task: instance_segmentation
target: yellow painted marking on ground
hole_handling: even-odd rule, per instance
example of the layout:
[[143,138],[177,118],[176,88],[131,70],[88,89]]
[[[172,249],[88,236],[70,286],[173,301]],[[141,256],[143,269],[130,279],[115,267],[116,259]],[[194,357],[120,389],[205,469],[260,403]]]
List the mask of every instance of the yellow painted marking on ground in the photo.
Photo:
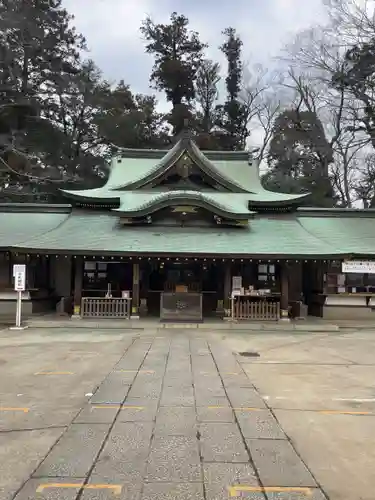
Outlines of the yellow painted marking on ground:
[[135,406],[129,405],[125,405],[120,409],[124,410],[122,409],[129,409],[142,410],[145,408],[142,406]]
[[240,411],[260,411],[264,410],[262,408],[248,407],[236,407],[232,408],[227,406],[207,406],[208,409],[222,409],[229,408],[233,410]]
[[74,373],[75,372],[65,371],[51,371],[47,372],[37,372],[33,374],[35,375],[73,375]]
[[[219,372],[215,371],[209,372],[202,371],[201,373],[200,371],[200,375],[209,376],[219,375]],[[240,373],[234,372],[220,372],[221,375],[232,375],[236,376],[240,375]]]
[[372,415],[375,413],[364,411],[349,411],[331,410],[320,410],[322,411],[318,411],[318,413],[330,415],[328,414],[333,414],[352,415]]
[[236,411],[260,411],[264,410],[264,408],[248,407],[236,407],[232,409]]
[[144,408],[144,406],[140,406],[126,405],[123,406],[119,405],[107,405],[103,404],[105,405],[92,405],[92,408],[95,409],[117,409],[121,408],[121,410],[128,409],[143,410]]
[[22,408],[10,407],[0,407],[0,411],[14,411],[12,412],[20,411],[24,413],[28,413],[29,412],[29,408]]
[[255,486],[235,485],[237,486],[232,486],[228,488],[230,497],[238,497],[240,492],[264,492],[269,493],[273,492],[290,493],[298,493],[303,494],[307,496],[311,496],[313,491],[309,488],[303,487],[261,487]]
[[112,490],[114,495],[120,495],[122,490],[122,485],[95,484],[89,484],[85,485],[82,483],[48,483],[46,484],[41,484],[36,490],[37,493],[42,493],[45,489],[60,488],[71,488],[78,489],[76,488],[91,489],[105,489]]
[[95,409],[119,409],[121,405],[92,405],[92,408]]
[[156,372],[153,370],[132,370],[118,369],[120,370],[115,370],[115,372],[132,373],[150,374],[154,374]]

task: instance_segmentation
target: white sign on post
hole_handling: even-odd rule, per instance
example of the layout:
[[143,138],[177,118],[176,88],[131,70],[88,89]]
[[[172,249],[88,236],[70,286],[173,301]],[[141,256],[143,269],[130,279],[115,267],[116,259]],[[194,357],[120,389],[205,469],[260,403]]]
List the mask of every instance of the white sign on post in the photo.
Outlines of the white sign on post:
[[24,264],[16,264],[14,265],[13,266],[13,277],[15,277],[16,273],[25,273],[26,275],[26,265]]
[[354,260],[352,261],[344,261],[342,264],[342,272],[345,273],[371,274],[375,274],[375,261],[362,261]]
[[26,288],[26,265],[22,264],[13,266],[14,286],[15,291],[17,291],[17,299],[16,320],[16,328],[19,329],[21,328],[21,319],[22,297],[22,293]]
[[25,290],[26,286],[26,273],[22,272],[16,272],[15,277],[15,282],[14,287],[16,291],[20,292]]

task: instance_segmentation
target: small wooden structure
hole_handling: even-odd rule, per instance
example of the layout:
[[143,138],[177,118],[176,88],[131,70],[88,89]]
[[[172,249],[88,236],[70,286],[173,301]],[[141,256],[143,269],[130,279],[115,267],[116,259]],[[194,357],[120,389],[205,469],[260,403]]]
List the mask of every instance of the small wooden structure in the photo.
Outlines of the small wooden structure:
[[266,298],[258,300],[254,300],[254,298],[245,296],[238,296],[232,299],[232,320],[278,320],[280,317],[280,301],[274,300]]
[[173,321],[202,321],[203,317],[202,302],[202,293],[187,292],[185,291],[181,292],[175,291],[177,292],[165,292],[161,294],[160,315],[160,320]]
[[131,298],[105,298],[101,297],[99,298],[85,297],[82,298],[81,315],[84,318],[112,318],[129,319],[131,312]]

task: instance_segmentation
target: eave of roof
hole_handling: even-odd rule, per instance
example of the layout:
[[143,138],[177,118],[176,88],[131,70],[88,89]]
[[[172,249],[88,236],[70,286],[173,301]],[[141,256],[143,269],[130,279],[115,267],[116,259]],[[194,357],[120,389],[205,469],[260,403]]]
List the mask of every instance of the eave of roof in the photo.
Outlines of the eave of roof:
[[[168,191],[162,191],[157,189],[145,190],[123,191],[111,191],[105,186],[91,190],[71,191],[64,191],[70,198],[86,203],[94,203],[98,205],[103,205],[113,203],[121,203],[122,207],[121,211],[126,211],[128,200],[132,202],[128,206],[128,210],[132,211],[133,198],[155,199],[159,197],[163,198]],[[303,200],[307,198],[310,194],[305,194],[293,195],[262,190],[257,193],[232,193],[216,191],[196,191],[198,197],[202,195],[207,198],[214,198],[216,199],[232,197],[234,199],[239,199],[244,200],[248,210],[266,207],[280,207],[297,205]],[[176,194],[179,191],[171,191]]]
[[[344,218],[339,226],[336,217],[325,217],[318,220],[314,217],[299,217],[294,215],[269,217],[257,215],[250,223],[249,228],[154,226],[121,226],[115,213],[103,212],[95,213],[84,210],[73,210],[71,214],[60,220],[55,220],[55,225],[36,232],[34,237],[30,232],[15,240],[10,237],[15,222],[21,227],[15,220],[8,221],[8,235],[3,240],[9,250],[28,252],[69,253],[91,255],[186,256],[211,256],[236,258],[289,258],[322,259],[346,258],[359,255],[375,256],[375,218]],[[12,218],[17,217],[21,221],[20,214],[12,214]],[[346,224],[351,220],[350,233]]]
[[36,237],[40,237],[56,229],[68,219],[73,208],[69,205],[55,205],[33,204],[0,204],[0,248],[6,249],[13,246]]

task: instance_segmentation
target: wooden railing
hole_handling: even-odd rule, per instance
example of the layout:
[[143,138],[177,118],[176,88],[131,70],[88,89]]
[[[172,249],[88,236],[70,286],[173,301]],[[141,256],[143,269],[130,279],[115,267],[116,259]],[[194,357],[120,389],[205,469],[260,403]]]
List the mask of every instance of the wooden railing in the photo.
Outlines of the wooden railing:
[[250,300],[238,299],[240,300],[233,300],[232,305],[233,308],[232,313],[232,318],[235,320],[278,320],[280,317],[280,302],[275,302],[263,300],[258,301]]
[[81,316],[87,318],[118,318],[129,319],[131,312],[131,299],[127,298],[96,298],[86,297],[82,299]]

